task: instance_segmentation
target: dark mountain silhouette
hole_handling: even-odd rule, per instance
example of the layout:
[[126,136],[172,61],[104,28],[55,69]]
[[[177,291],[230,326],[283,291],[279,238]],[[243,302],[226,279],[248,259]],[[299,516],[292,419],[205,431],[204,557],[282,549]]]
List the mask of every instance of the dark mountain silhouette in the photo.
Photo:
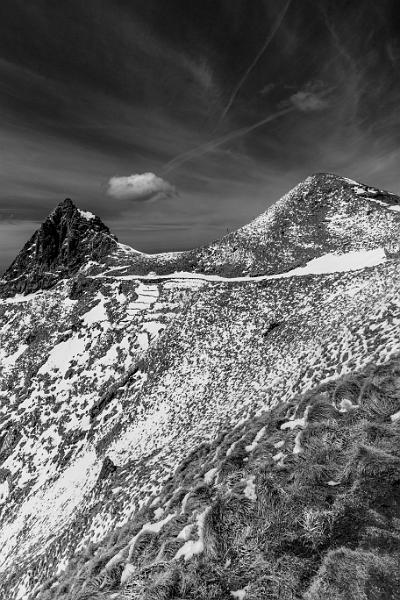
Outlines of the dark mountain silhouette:
[[52,286],[61,279],[73,275],[78,269],[91,260],[97,261],[109,254],[112,249],[116,247],[116,239],[98,217],[78,209],[70,199],[64,199],[33,235],[10,266],[3,275],[3,285],[0,289],[3,293],[12,292],[33,292],[39,289],[46,289]]

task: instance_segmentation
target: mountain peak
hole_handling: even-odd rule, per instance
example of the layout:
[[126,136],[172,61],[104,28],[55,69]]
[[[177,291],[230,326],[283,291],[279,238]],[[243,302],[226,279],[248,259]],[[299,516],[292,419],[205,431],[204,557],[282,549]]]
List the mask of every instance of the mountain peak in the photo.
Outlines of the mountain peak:
[[75,204],[73,202],[70,198],[65,198],[64,200],[59,203],[58,207],[71,207],[76,208]]
[[39,228],[25,245],[19,254],[4,274],[0,292],[7,295],[22,292],[26,293],[48,288],[64,277],[72,276],[82,266],[90,260],[99,261],[115,247],[117,240],[100,218],[89,212],[78,209],[70,198],[66,198],[53,210]]

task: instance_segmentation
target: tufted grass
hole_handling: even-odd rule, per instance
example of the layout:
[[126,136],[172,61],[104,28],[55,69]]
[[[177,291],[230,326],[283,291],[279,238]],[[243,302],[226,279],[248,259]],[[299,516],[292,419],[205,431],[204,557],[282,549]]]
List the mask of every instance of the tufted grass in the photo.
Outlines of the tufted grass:
[[[53,578],[38,593],[37,598],[48,600],[120,600],[124,599],[163,600],[232,600],[232,592],[244,590],[244,600],[343,600],[384,600],[399,597],[400,531],[400,421],[390,419],[400,408],[400,360],[393,360],[382,366],[371,365],[363,371],[332,380],[229,431],[224,431],[210,444],[203,443],[180,464],[162,492],[157,506],[165,510],[157,520],[150,500],[131,521],[79,556],[58,580]],[[126,566],[129,543],[146,522],[155,522],[173,513],[173,518],[157,533],[143,531],[137,539],[130,561],[131,575],[121,583],[121,574]],[[201,551],[187,559],[174,557],[186,543],[202,541]],[[293,428],[287,427],[288,419],[301,419],[306,414],[305,424]],[[253,448],[252,441],[263,427],[266,431]],[[217,471],[207,483],[203,476],[213,468]],[[255,495],[245,495],[250,482]],[[185,527],[189,533],[185,539],[179,535]],[[299,442],[301,451],[292,453]],[[203,514],[201,528],[198,517]]]

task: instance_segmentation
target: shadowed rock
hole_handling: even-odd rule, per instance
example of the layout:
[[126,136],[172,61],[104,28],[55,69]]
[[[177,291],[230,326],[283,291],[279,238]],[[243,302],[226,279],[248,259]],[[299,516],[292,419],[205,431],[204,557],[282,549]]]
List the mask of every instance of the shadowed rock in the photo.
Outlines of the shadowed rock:
[[69,277],[78,271],[81,266],[90,261],[99,261],[112,250],[116,247],[117,240],[99,218],[91,213],[79,210],[68,197],[53,211],[25,245],[17,257],[3,275],[0,290],[0,295],[7,296],[20,292],[27,293],[49,288],[65,277]]

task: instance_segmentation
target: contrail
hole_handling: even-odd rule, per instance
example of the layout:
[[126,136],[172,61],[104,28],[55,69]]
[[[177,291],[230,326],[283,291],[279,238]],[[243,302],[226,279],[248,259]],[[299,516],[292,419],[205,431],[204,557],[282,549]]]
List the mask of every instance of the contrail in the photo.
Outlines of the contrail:
[[354,61],[349,52],[345,48],[343,44],[342,44],[338,35],[330,21],[325,9],[321,5],[320,9],[326,26],[332,37],[336,47],[338,51],[348,62],[353,70],[356,71]]
[[179,155],[167,163],[162,170],[162,174],[168,173],[172,170],[183,164],[189,160],[202,156],[206,153],[213,150],[227,142],[245,135],[260,127],[281,117],[297,109],[292,105],[274,113],[255,123],[249,126],[237,129],[223,136]]
[[265,41],[262,47],[252,62],[243,75],[234,89],[225,108],[222,113],[219,122],[223,120],[230,109],[237,95],[245,81],[259,60],[270,44],[279,28],[285,16],[290,5],[292,0],[288,0],[282,11],[278,17],[271,31]]

